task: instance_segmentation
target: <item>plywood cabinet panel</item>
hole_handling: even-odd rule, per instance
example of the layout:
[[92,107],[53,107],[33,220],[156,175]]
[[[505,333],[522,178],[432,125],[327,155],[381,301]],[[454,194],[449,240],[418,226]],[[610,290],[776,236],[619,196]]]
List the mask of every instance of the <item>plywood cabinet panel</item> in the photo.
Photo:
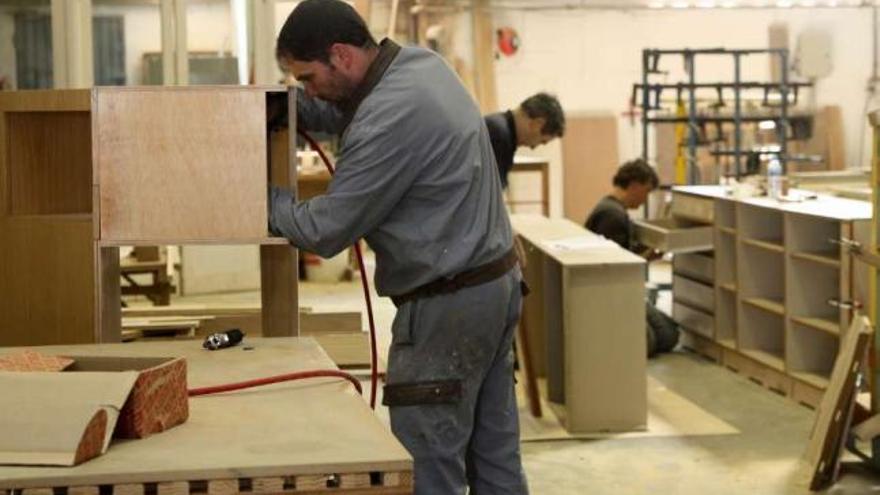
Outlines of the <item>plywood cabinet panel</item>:
[[264,92],[235,89],[121,90],[98,89],[95,97],[96,135],[95,163],[100,193],[100,236],[103,241],[165,241],[256,240],[267,236],[266,188],[267,180],[267,158],[265,96]]

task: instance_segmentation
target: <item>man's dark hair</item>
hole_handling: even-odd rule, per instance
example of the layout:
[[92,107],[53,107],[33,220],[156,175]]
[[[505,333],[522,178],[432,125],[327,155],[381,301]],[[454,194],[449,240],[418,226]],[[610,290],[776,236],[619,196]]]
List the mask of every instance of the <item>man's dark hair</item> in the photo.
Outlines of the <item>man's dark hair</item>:
[[561,105],[555,96],[542,92],[529,97],[520,104],[520,109],[530,118],[544,118],[545,122],[540,132],[546,136],[563,137],[565,126],[565,117]]
[[336,43],[342,43],[364,48],[369,48],[378,46],[362,17],[348,4],[340,0],[305,0],[297,5],[288,17],[279,34],[276,46],[276,59],[287,58],[308,62],[314,61],[329,62],[329,48]]
[[622,189],[626,189],[632,182],[637,182],[641,184],[651,184],[652,188],[656,189],[659,184],[659,179],[653,168],[644,159],[636,159],[624,163],[617,171],[613,179],[613,185]]

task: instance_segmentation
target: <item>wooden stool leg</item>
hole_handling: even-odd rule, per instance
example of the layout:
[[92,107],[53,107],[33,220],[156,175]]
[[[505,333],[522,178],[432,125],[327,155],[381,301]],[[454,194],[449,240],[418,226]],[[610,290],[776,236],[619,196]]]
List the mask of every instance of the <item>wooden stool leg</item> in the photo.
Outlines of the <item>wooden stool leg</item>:
[[531,355],[526,324],[526,307],[523,303],[519,325],[516,333],[517,349],[520,357],[519,361],[525,382],[525,387],[527,398],[532,416],[538,418],[542,417],[542,410],[536,378],[532,366]]

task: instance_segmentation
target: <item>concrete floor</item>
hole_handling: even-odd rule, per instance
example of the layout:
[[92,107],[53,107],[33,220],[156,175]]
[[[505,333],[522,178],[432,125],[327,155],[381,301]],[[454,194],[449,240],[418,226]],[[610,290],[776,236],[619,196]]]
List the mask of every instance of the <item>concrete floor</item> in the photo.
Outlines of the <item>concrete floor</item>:
[[[753,383],[730,371],[687,352],[677,352],[649,361],[648,374],[667,387],[737,429],[740,433],[714,436],[676,436],[578,441],[571,440],[524,443],[522,448],[524,465],[533,495],[586,494],[762,494],[807,494],[807,476],[799,460],[805,449],[814,418],[814,412]],[[337,284],[302,283],[299,303],[317,310],[357,310],[363,307],[360,285],[353,282]],[[862,473],[844,475],[839,483],[825,493],[844,494],[880,493],[880,476]],[[390,338],[389,331],[395,310],[389,300],[374,297],[381,355],[385,354]],[[669,267],[661,264],[652,269],[651,279],[663,283],[669,275]],[[378,414],[387,421],[387,411]],[[258,293],[248,296],[258,301]],[[667,296],[659,304],[668,304]]]

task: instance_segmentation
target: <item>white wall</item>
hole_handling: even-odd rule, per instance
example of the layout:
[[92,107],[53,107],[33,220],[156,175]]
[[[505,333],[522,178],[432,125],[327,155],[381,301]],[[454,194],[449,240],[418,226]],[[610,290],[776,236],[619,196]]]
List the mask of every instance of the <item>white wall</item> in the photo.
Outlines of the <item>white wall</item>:
[[[706,47],[757,48],[767,47],[768,26],[776,21],[788,24],[791,48],[795,47],[797,34],[807,27],[829,30],[833,41],[833,73],[817,84],[817,104],[840,104],[843,112],[848,167],[858,166],[860,142],[862,146],[863,165],[868,165],[868,140],[861,137],[867,132],[863,110],[871,62],[871,14],[869,9],[840,8],[836,9],[711,10],[615,11],[576,10],[540,11],[496,11],[493,16],[495,27],[510,26],[518,31],[522,45],[517,55],[496,61],[496,76],[499,104],[503,108],[516,106],[522,99],[540,90],[556,93],[567,112],[608,112],[618,115],[627,110],[632,84],[641,78],[641,49],[646,48],[702,48]],[[558,215],[562,212],[560,144],[556,141],[533,152],[551,160],[551,214]],[[639,124],[631,125],[626,117],[618,119],[620,159],[638,156],[641,152],[641,132]],[[697,78],[731,77],[732,62],[706,65],[702,59],[697,64]],[[743,77],[769,78],[769,63],[763,58],[753,63],[745,61]],[[670,61],[665,67],[681,66]]]

